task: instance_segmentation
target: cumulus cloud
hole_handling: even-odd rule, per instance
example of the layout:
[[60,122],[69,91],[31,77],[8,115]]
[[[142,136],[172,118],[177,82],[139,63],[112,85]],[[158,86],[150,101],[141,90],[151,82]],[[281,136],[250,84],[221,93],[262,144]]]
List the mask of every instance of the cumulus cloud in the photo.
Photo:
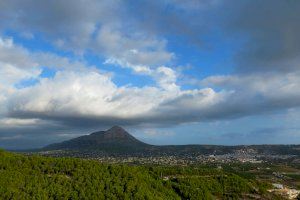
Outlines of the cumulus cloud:
[[173,53],[167,52],[166,49],[166,40],[159,40],[153,37],[149,36],[145,32],[125,34],[122,27],[117,28],[106,25],[101,27],[97,35],[96,44],[94,48],[99,51],[104,53],[108,58],[107,63],[112,62],[119,64],[122,66],[158,66],[162,64],[168,63],[174,57]]
[[[185,98],[199,101],[190,110],[202,108],[202,104],[206,104],[217,95],[211,89],[182,91],[176,84],[177,74],[170,68],[162,66],[153,69],[149,67],[148,75],[152,76],[158,82],[158,87],[141,87],[143,88],[125,86],[119,87],[112,82],[111,77],[83,64],[79,62],[71,63],[68,59],[50,54],[36,53],[32,53],[18,46],[14,45],[12,41],[8,41],[9,45],[5,45],[10,49],[16,49],[16,56],[22,56],[34,63],[33,67],[38,69],[39,73],[31,75],[38,78],[38,82],[36,84],[22,88],[16,88],[12,86],[12,92],[4,94],[2,104],[6,109],[0,113],[7,118],[2,120],[2,126],[12,126],[14,122],[16,126],[30,122],[36,122],[36,119],[59,121],[62,123],[72,123],[74,118],[91,120],[97,123],[107,123],[107,121],[119,121],[124,124],[153,123],[157,123],[161,119],[171,120],[167,117],[158,117],[163,116],[165,111],[175,112],[178,105],[168,106],[168,102],[176,102],[186,107],[193,102],[185,102]],[[54,77],[46,78],[38,77],[42,66],[48,66],[59,69],[56,73]],[[31,67],[26,67],[23,75],[31,72]],[[11,80],[9,74],[5,72],[4,76],[7,80]],[[12,65],[14,61],[9,59],[5,61]],[[17,80],[20,81],[28,76],[22,76]],[[10,69],[3,65],[2,69]],[[19,53],[18,49],[23,49]]]
[[13,45],[13,40],[11,39],[6,39],[0,38],[0,66],[1,64],[0,72],[1,80],[0,78],[0,83],[2,86],[2,88],[5,84],[7,87],[11,86],[16,83],[23,79],[33,78],[37,77],[40,73],[41,72],[37,65],[35,61],[31,59],[27,50],[21,47],[17,47]]
[[14,45],[13,42],[12,38],[6,38],[8,39],[0,38],[0,56],[1,62],[6,63],[10,63],[10,64],[15,66],[18,68],[29,68],[36,67],[37,65],[37,63],[36,63],[31,59],[27,50],[21,47],[17,46]]
[[[232,112],[238,115],[244,113],[251,114],[255,114],[296,107],[299,107],[300,93],[299,87],[298,87],[300,83],[299,72],[296,72],[285,74],[284,75],[270,72],[271,73],[264,73],[245,75],[216,76],[209,77],[203,80],[202,84],[207,86],[220,88],[221,87],[226,91],[231,91],[230,100],[226,104],[226,109],[230,112]],[[220,111],[225,109],[221,107]]]
[[14,44],[13,38],[6,38],[0,37],[0,66],[1,64],[0,73],[1,77],[0,82],[2,86],[10,87],[19,82],[26,79],[36,79],[40,75],[42,71],[42,67],[47,67],[59,70],[70,69],[80,71],[84,71],[87,67],[84,62],[75,60],[73,61],[65,57],[62,57],[52,53],[42,52],[32,52],[21,46]]
[[164,124],[179,124],[185,122],[189,122],[219,120],[263,113],[271,112],[282,109],[295,107],[299,106],[300,92],[297,86],[300,80],[297,75],[290,75],[290,77],[282,78],[272,76],[269,81],[264,77],[236,77],[232,76],[224,77],[210,77],[202,82],[213,87],[220,85],[224,85],[224,90],[218,92],[210,88],[187,90],[170,90],[157,87],[142,87],[142,88],[126,86],[120,87],[116,86],[109,77],[94,71],[88,71],[84,73],[79,73],[72,71],[57,72],[55,77],[48,79],[43,79],[39,84],[29,87],[21,89],[11,95],[7,105],[9,117],[36,118],[53,120],[73,126],[77,125],[82,126],[82,124],[76,124],[78,120],[90,121],[87,125],[91,125],[120,122],[120,124],[137,125],[141,123]]
[[[39,84],[19,90],[10,96],[8,100],[8,116],[13,117],[33,118],[36,117],[43,119],[61,120],[67,122],[76,116],[76,118],[85,118],[94,120],[100,123],[105,123],[108,119],[114,121],[119,121],[125,123],[158,123],[159,119],[165,118],[168,108],[170,113],[176,112],[177,114],[182,112],[177,108],[180,108],[189,110],[206,108],[206,104],[214,104],[210,102],[217,96],[212,90],[179,91],[167,90],[162,88],[152,87],[144,87],[140,88],[134,87],[118,87],[112,82],[110,78],[99,73],[95,72],[78,73],[70,71],[58,72],[54,78],[41,80]],[[180,105],[172,105],[168,103],[173,101]],[[199,101],[195,104],[190,104],[197,99]],[[187,109],[190,105],[191,108]]]

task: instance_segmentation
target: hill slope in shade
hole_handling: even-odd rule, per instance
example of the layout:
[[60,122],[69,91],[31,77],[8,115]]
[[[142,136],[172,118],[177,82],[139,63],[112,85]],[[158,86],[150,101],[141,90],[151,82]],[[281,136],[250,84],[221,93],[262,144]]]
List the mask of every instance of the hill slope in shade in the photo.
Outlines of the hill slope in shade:
[[92,133],[92,134],[79,137],[66,141],[60,143],[52,144],[42,149],[45,150],[82,150],[86,151],[91,150],[101,150],[113,152],[126,151],[124,152],[141,150],[152,146],[138,140],[122,128],[118,126],[115,126],[105,131],[101,131]]

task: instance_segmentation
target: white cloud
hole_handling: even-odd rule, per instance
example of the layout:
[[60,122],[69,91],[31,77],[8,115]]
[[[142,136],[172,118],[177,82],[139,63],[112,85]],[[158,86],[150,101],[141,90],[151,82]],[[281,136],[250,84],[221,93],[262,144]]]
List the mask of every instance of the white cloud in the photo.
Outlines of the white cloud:
[[176,84],[177,79],[177,75],[175,71],[169,67],[161,66],[162,67],[158,67],[154,72],[151,73],[154,75],[152,75],[157,82],[160,87],[164,89],[169,91],[173,91],[175,92],[180,90],[179,86],[177,85]]
[[[119,117],[124,118],[139,115],[143,115],[155,107],[165,98],[170,96],[160,88],[150,87],[139,88],[133,87],[117,87],[111,80],[109,75],[100,73],[94,67],[90,67],[79,61],[72,62],[67,58],[48,53],[33,53],[13,43],[12,39],[1,39],[1,63],[0,74],[2,75],[0,88],[1,90],[0,101],[2,109],[0,113],[3,117],[11,112],[31,112],[36,114],[52,116],[65,115],[70,116],[76,114],[83,116]],[[159,67],[157,71],[150,68],[147,75],[153,75],[161,87],[167,89],[169,82],[171,87],[176,79],[176,77],[171,69],[164,67]],[[38,77],[42,70],[41,66],[46,66],[58,70],[54,78],[44,78]],[[16,83],[29,78],[35,78],[39,80],[35,85],[17,89],[14,87]],[[22,65],[20,61],[25,61],[26,65]],[[16,125],[19,122],[17,118]],[[160,96],[164,98],[156,98]]]
[[37,125],[40,120],[38,119],[25,119],[9,118],[3,118],[1,119],[0,120],[0,125],[3,129],[3,127],[8,127],[13,126],[11,127],[20,126],[28,126]]
[[4,86],[9,87],[15,84],[24,79],[32,78],[36,78],[42,71],[38,68],[38,64],[34,60],[30,58],[29,53],[26,49],[14,45],[11,38],[4,39],[0,37],[0,77],[1,77],[0,81],[0,85]]
[[13,140],[23,138],[23,136],[21,135],[13,135],[11,136],[0,136],[0,141]]
[[298,87],[300,83],[300,71],[293,71],[295,72],[283,73],[258,73],[246,75],[240,75],[218,76],[212,76],[207,78],[202,81],[202,85],[218,87],[222,87],[223,89],[232,90],[244,96],[252,96],[259,95],[264,98],[271,100],[271,99],[286,98],[291,99],[291,97],[295,97],[295,98],[300,96],[300,88]]
[[207,86],[221,88],[225,91],[231,92],[230,97],[226,103],[227,108],[232,108],[232,112],[245,113],[242,115],[258,114],[271,111],[291,108],[300,106],[300,90],[299,86],[300,82],[300,74],[298,70],[293,72],[283,73],[254,73],[246,75],[216,76],[209,77],[203,80],[201,84],[203,86]]
[[41,72],[41,70],[37,68],[26,69],[22,69],[16,66],[12,65],[8,63],[4,63],[0,61],[0,75],[2,78],[0,79],[0,83],[1,85],[5,85],[12,86],[20,81],[25,79],[34,78],[38,77]]
[[[178,123],[222,119],[255,114],[299,106],[300,93],[298,85],[300,85],[299,72],[287,73],[282,76],[272,73],[224,76],[212,76],[202,81],[202,89],[186,90],[181,89],[176,83],[178,75],[173,69],[162,65],[155,67],[140,65],[123,64],[123,66],[131,68],[137,73],[151,76],[157,82],[157,86],[148,86],[142,87],[126,86],[120,87],[114,84],[110,76],[101,72],[95,68],[80,61],[71,61],[67,58],[47,53],[31,52],[13,43],[11,39],[6,40],[1,39],[0,48],[2,52],[0,74],[2,72],[0,90],[1,90],[0,99],[1,106],[0,115],[3,120],[11,119],[11,121],[1,121],[7,123],[21,125],[19,117],[25,120],[38,119],[59,121],[63,123],[75,117],[79,119],[94,120],[99,122],[116,121],[133,124],[148,123],[169,123],[174,124]],[[53,78],[40,78],[41,66],[48,66],[58,70]],[[29,78],[35,78],[39,80],[36,84],[21,88],[13,87],[17,82]],[[212,88],[223,88],[220,92]],[[18,60],[24,61],[24,66]]]
[[167,51],[166,48],[166,40],[160,40],[143,32],[139,32],[134,34],[127,34],[126,32],[122,32],[125,27],[119,27],[103,26],[99,31],[97,38],[97,43],[94,50],[104,53],[107,57],[120,63],[129,63],[126,65],[135,66],[158,66],[170,62],[173,57],[174,59],[174,54]]
[[[1,46],[2,54],[0,73],[2,73],[0,102],[2,106],[0,113],[2,117],[2,124],[8,123],[20,126],[22,123],[18,116],[22,116],[25,123],[33,119],[54,120],[64,122],[74,117],[87,120],[92,119],[100,122],[108,120],[134,124],[145,123],[169,123],[174,124],[178,123],[222,119],[248,115],[296,106],[299,106],[300,93],[299,88],[300,81],[298,72],[288,73],[283,76],[276,74],[258,74],[227,76],[212,76],[202,81],[202,85],[208,85],[202,89],[182,90],[176,83],[178,75],[173,69],[164,66],[152,67],[126,64],[126,67],[130,67],[137,73],[152,76],[158,86],[148,87],[141,87],[127,86],[119,87],[113,83],[110,76],[99,71],[95,67],[91,67],[80,61],[72,62],[67,58],[47,53],[33,53],[15,44],[10,40],[2,40]],[[19,81],[31,77],[38,78],[39,82],[34,85],[16,89],[13,85]],[[48,66],[58,70],[53,78],[43,78],[39,77],[41,66]],[[20,58],[28,62],[24,66],[14,60]],[[220,87],[224,90],[218,91],[214,90],[215,87]]]
[[146,129],[141,132],[143,132],[143,136],[141,137],[146,138],[155,138],[159,136],[168,137],[175,135],[175,133],[169,130],[153,129]]
[[[136,123],[158,123],[159,119],[165,116],[164,112],[174,112],[178,114],[182,113],[189,114],[184,111],[186,109],[194,111],[205,108],[205,105],[211,105],[215,103],[216,99],[220,97],[211,89],[181,91],[179,87],[175,84],[176,78],[175,72],[166,67],[159,67],[154,71],[151,72],[158,83],[159,87],[128,87],[130,86],[118,87],[112,82],[111,77],[101,73],[93,68],[85,68],[85,70],[78,70],[75,66],[74,70],[67,68],[57,72],[53,78],[40,78],[37,84],[18,89],[16,88],[2,97],[6,100],[0,103],[7,109],[1,113],[5,118],[21,116],[26,119],[48,119],[64,121],[64,118],[71,118],[75,116],[79,118],[91,118],[99,121],[108,119],[126,121],[132,120]],[[20,119],[8,121],[19,125]]]
[[133,87],[118,87],[111,81],[110,77],[104,75],[93,71],[87,72],[62,71],[57,73],[53,79],[42,79],[39,84],[16,91],[9,99],[9,108],[11,112],[37,113],[49,116],[70,116],[74,115],[83,116],[126,118],[131,118],[147,115],[162,102],[179,94],[172,94],[165,90],[153,87],[145,87],[141,88]]
[[164,66],[160,66],[153,69],[147,66],[139,65],[131,65],[130,63],[124,62],[121,61],[116,59],[111,58],[107,60],[106,60],[104,64],[118,64],[118,65],[132,69],[136,74],[151,76],[156,82],[158,86],[166,90],[171,90],[175,91],[180,89],[180,87],[176,84],[178,75],[176,71],[175,71],[169,67]]
[[36,63],[30,58],[29,53],[27,50],[21,47],[17,46],[15,46],[12,38],[1,38],[0,36],[0,58],[1,62],[5,63],[9,63],[19,68],[29,68],[36,67],[37,65],[37,63]]

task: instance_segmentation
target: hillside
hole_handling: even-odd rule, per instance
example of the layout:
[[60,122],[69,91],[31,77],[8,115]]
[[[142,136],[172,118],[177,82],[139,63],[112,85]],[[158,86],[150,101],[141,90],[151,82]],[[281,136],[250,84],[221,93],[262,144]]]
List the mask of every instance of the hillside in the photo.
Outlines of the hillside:
[[254,196],[260,199],[276,199],[274,195],[265,192],[268,185],[259,182],[254,179],[248,179],[232,173],[221,170],[214,166],[183,167],[159,166],[134,166],[111,164],[102,164],[96,161],[85,160],[70,158],[55,158],[36,156],[24,156],[0,151],[0,199],[98,199],[120,199],[124,200],[135,199],[161,200],[170,199],[189,199],[193,200],[210,199],[249,199]]

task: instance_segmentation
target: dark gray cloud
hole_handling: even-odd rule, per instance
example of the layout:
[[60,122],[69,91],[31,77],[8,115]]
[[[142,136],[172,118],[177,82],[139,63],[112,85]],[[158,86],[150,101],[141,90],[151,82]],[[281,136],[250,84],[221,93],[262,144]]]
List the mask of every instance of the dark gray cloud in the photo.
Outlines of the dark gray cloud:
[[216,140],[227,142],[230,144],[244,144],[248,145],[255,144],[295,144],[299,143],[299,133],[298,135],[300,128],[298,127],[286,127],[274,126],[276,127],[271,127],[259,128],[252,130],[254,131],[238,132],[230,132],[223,134],[216,138]]
[[269,0],[261,1],[257,0],[231,1],[189,1],[179,2],[174,0],[166,1],[144,1],[136,2],[131,5],[126,7],[131,24],[149,33],[165,36],[177,36],[187,42],[187,44],[194,45],[201,49],[216,48],[215,45],[204,39],[209,35],[215,35],[217,40],[217,35],[221,35],[222,39],[228,39],[240,44],[235,50],[234,62],[238,73],[261,72],[279,71],[284,73],[299,69],[300,53],[300,28],[299,24],[300,18],[299,12],[300,8],[300,2],[296,0],[289,0],[285,1],[277,0]]
[[285,1],[277,0],[267,0],[263,1],[253,0],[234,2],[234,4],[228,4],[225,9],[228,8],[230,13],[228,20],[225,24],[225,29],[234,34],[238,33],[243,34],[248,37],[246,43],[241,47],[241,51],[237,53],[238,67],[241,70],[252,71],[256,70],[263,71],[273,70],[288,71],[296,69],[299,69],[300,45],[300,40],[299,36],[300,32],[300,27],[299,25],[300,17],[299,13],[300,9],[300,2],[296,0],[289,0]]
[[[83,118],[80,120],[73,120],[68,123],[68,119],[61,120],[57,119],[53,120],[48,118],[49,119],[41,120],[33,124],[23,125],[18,125],[14,124],[8,125],[0,124],[0,148],[15,150],[20,149],[29,149],[40,148],[52,143],[60,142],[66,140],[86,134],[89,134],[96,131],[109,129],[113,124],[93,123],[91,125],[91,122]],[[23,120],[20,117],[19,120]]]
[[68,43],[68,45],[72,45],[73,49],[77,51],[86,46],[89,42],[91,36],[96,31],[97,27],[103,23],[116,20],[117,15],[114,14],[118,13],[120,16],[122,12],[122,8],[119,1],[96,1],[92,0],[84,1],[78,1],[74,2],[69,0],[63,1],[53,0],[55,1],[42,1],[25,0],[23,1],[13,0],[11,1],[0,1],[0,27],[3,30],[14,30],[20,33],[29,33],[34,34],[43,33],[46,39],[51,39],[55,41],[60,39],[64,42]]
[[[109,27],[109,33],[127,39],[127,43],[138,40],[131,48],[137,47],[143,43],[140,37],[127,37],[133,33],[143,34],[147,38],[171,36],[176,35],[191,44],[200,48],[215,47],[205,40],[206,36],[221,33],[226,37],[233,39],[242,37],[243,42],[236,52],[236,67],[240,72],[264,71],[276,70],[285,71],[299,69],[300,40],[298,36],[300,32],[299,24],[300,18],[298,13],[300,9],[300,2],[296,0],[269,0],[261,1],[257,0],[231,1],[218,0],[214,1],[175,1],[177,0],[127,2],[115,1],[76,1],[56,1],[36,2],[31,0],[19,1],[14,0],[9,2],[1,1],[0,28],[16,30],[22,32],[44,33],[55,43],[60,46],[78,51],[83,51],[91,46],[96,51],[100,50],[108,56],[125,56],[123,52],[104,49],[102,44],[95,45],[95,39],[102,27]],[[151,48],[155,48],[148,43],[143,44]],[[163,53],[160,47],[158,52]]]
[[300,8],[300,2],[296,0],[289,0],[285,1],[279,0],[264,0],[266,1],[254,0],[235,1],[186,1],[179,3],[176,1],[143,1],[132,6],[131,9],[138,12],[131,12],[135,19],[140,19],[140,26],[144,29],[166,35],[177,35],[188,42],[201,48],[214,47],[203,39],[208,35],[213,35],[219,32],[226,37],[241,43],[241,45],[235,52],[236,67],[238,72],[269,71],[287,71],[299,69],[300,51],[300,41],[299,36],[300,32],[300,28],[299,24],[300,18],[299,12]]
[[204,13],[200,13],[199,10],[206,11],[206,7],[210,4],[204,0],[203,2],[197,1],[180,2],[176,1],[140,1],[138,2],[134,1],[131,6],[128,6],[128,13],[130,17],[137,26],[144,30],[147,30],[148,33],[157,34],[163,36],[171,35],[173,36],[175,35],[186,40],[195,45],[203,46],[202,34],[206,32],[209,27],[204,21],[208,22],[208,16],[204,17]]

